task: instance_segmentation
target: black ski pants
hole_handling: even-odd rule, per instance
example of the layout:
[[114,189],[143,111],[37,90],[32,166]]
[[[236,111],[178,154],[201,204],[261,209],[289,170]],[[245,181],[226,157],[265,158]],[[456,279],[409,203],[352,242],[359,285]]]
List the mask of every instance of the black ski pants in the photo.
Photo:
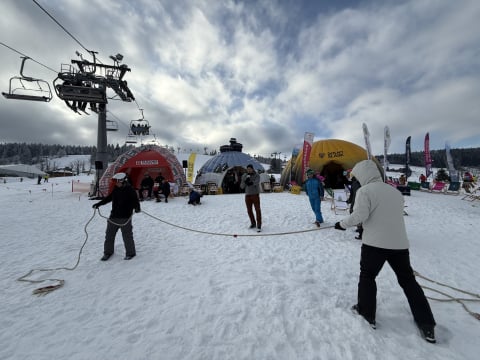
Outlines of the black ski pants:
[[114,246],[116,234],[120,228],[121,230],[124,244],[126,252],[126,256],[131,256],[136,255],[135,245],[133,237],[133,228],[131,219],[112,218],[107,221],[107,225],[106,234],[104,245],[104,254],[109,255],[114,254]]
[[361,249],[360,272],[358,287],[358,305],[360,314],[364,316],[367,320],[375,320],[376,308],[376,295],[377,289],[375,280],[382,268],[387,261],[396,275],[398,283],[402,288],[406,296],[413,316],[416,323],[421,327],[431,327],[435,326],[435,321],[429,304],[422,289],[416,280],[410,264],[409,253],[409,249],[399,250],[384,249],[363,244]]

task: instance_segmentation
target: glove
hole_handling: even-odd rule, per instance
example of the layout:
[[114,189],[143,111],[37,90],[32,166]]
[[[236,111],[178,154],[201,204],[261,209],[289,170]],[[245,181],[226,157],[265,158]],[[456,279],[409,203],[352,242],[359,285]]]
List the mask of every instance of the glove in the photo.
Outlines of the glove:
[[139,208],[137,209],[135,209],[135,213],[140,213],[141,211],[141,209]]
[[93,203],[92,208],[97,209],[101,206],[97,203],[95,204],[94,205]]
[[336,222],[334,227],[335,229],[345,231],[346,229],[342,227],[341,228],[340,222]]
[[245,180],[246,185],[251,186],[249,185],[253,185],[253,183],[250,178],[250,176],[247,176]]

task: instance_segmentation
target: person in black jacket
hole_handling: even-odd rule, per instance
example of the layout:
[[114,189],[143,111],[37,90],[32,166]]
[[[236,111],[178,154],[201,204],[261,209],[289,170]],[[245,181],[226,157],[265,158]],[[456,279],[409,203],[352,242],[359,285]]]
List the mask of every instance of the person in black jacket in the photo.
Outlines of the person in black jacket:
[[161,186],[161,191],[165,197],[165,202],[168,203],[168,198],[171,192],[170,185],[170,184],[167,179],[163,179]]
[[133,230],[131,219],[133,212],[139,213],[141,211],[139,202],[136,191],[127,183],[125,173],[118,173],[113,176],[115,183],[113,191],[104,199],[93,205],[94,210],[112,201],[112,208],[110,216],[107,223],[106,235],[104,245],[104,254],[101,260],[104,261],[108,260],[114,253],[114,244],[116,234],[120,228],[121,230],[126,252],[125,260],[129,260],[136,256],[135,244],[133,237]]
[[144,196],[143,194],[144,190],[147,190],[147,197],[149,200],[152,196],[152,192],[154,184],[154,181],[151,176],[147,173],[145,173],[140,185],[139,196],[140,201],[144,201]]
[[[353,211],[355,200],[356,193],[357,191],[361,186],[360,182],[353,176],[352,175],[351,180],[350,195],[346,202],[350,205],[349,213],[351,214]],[[356,230],[358,234],[355,238],[355,239],[360,240],[362,239],[363,229],[362,224],[358,224]]]
[[162,190],[161,185],[162,187],[163,180],[165,179],[164,177],[161,173],[155,177],[153,190],[153,194],[157,202],[161,202],[160,195],[159,195]]

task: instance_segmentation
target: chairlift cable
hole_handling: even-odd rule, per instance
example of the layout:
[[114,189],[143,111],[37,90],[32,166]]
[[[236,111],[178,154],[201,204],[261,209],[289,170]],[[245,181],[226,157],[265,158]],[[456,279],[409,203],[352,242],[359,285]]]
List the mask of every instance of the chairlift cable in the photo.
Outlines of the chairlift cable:
[[[43,11],[59,26],[76,42],[85,50],[90,54],[94,53],[93,52],[93,50],[89,50],[72,34],[58,21],[46,10],[35,0],[31,0]],[[102,64],[102,62],[97,58],[98,63]]]
[[13,51],[23,56],[23,57],[27,57],[34,62],[57,74],[59,72],[43,64],[29,56],[24,54],[21,52],[9,46],[2,42],[0,42],[0,44]]
[[84,49],[88,52],[89,52],[90,54],[91,50],[89,50],[76,38],[62,25],[46,10],[35,0],[31,0],[43,11],[59,26],[71,37]]

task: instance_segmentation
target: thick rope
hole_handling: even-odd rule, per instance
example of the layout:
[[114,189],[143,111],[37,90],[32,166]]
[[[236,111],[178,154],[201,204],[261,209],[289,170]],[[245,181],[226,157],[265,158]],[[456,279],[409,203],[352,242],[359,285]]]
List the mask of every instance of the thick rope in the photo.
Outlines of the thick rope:
[[245,234],[218,233],[211,232],[189,228],[174,224],[161,219],[144,211],[141,212],[148,216],[165,224],[182,229],[187,231],[216,236],[239,237],[248,237],[271,236],[277,236],[286,235],[316,231],[335,227],[331,225],[318,228],[294,231],[289,232],[267,233]]
[[475,298],[461,298],[455,297],[451,295],[436,289],[421,285],[422,288],[435,292],[447,297],[447,299],[443,299],[435,298],[427,296],[427,298],[434,301],[445,302],[457,302],[462,305],[465,311],[476,319],[480,321],[480,314],[470,310],[464,302],[480,302],[480,295],[457,288],[446,284],[441,283],[426,277],[415,271],[414,272],[415,276],[416,276],[430,282],[441,286],[446,287],[464,294],[471,296]]
[[85,239],[79,251],[75,265],[72,267],[60,267],[48,269],[43,268],[35,269],[31,270],[26,274],[17,279],[17,281],[28,282],[33,284],[40,283],[47,281],[56,281],[58,284],[43,287],[35,289],[32,293],[35,295],[42,296],[46,295],[55,290],[60,288],[64,285],[65,281],[61,279],[52,278],[40,280],[36,280],[28,279],[29,276],[36,271],[43,272],[52,271],[65,270],[72,271],[76,269],[80,262],[81,255],[86,244],[89,236],[88,235],[87,228],[90,223],[93,219],[95,215],[95,210],[93,215],[87,222],[84,227],[84,231],[86,235]]

